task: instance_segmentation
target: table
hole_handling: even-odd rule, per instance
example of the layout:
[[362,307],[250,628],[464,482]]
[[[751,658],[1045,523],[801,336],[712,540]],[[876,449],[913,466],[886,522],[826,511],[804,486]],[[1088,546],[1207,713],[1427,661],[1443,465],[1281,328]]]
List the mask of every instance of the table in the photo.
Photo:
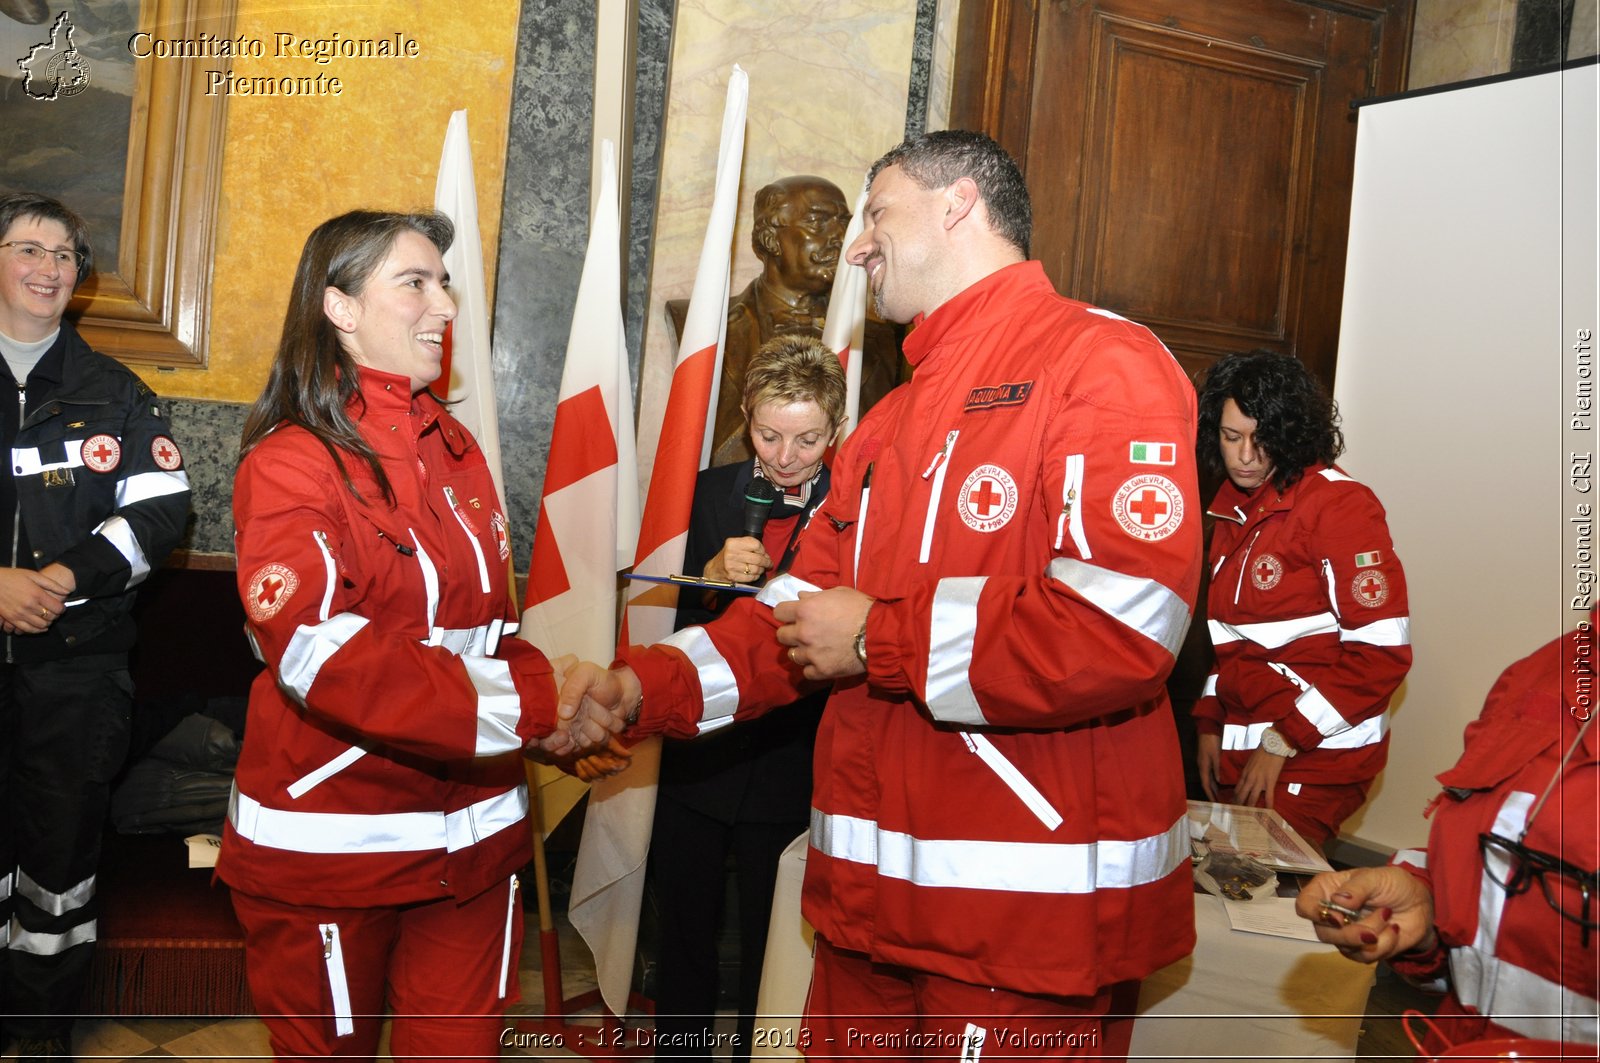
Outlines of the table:
[[[1129,1059],[1204,1059],[1211,1063],[1272,1057],[1278,1060],[1326,1060],[1354,1057],[1368,994],[1376,975],[1373,967],[1349,961],[1326,945],[1231,931],[1220,898],[1195,895],[1197,942],[1195,953],[1152,974],[1142,985]],[[753,1057],[797,1059],[796,1034],[810,978],[813,932],[798,912],[808,839],[802,834],[781,856],[758,1003]]]

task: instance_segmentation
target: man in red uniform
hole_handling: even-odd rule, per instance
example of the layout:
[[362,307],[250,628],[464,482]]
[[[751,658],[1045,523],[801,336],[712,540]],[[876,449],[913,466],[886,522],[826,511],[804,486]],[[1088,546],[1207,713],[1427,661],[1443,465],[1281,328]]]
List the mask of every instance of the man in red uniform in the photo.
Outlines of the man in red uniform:
[[789,702],[821,681],[833,684],[818,741],[803,911],[819,934],[803,1047],[808,1053],[941,1058],[1125,1054],[1129,1023],[1103,1020],[1130,1009],[1137,980],[1192,949],[1192,906],[1181,763],[1163,685],[1191,616],[1200,559],[1192,389],[1176,362],[1146,328],[1056,294],[1038,262],[1026,261],[1032,219],[1027,191],[1012,159],[982,134],[937,131],[902,143],[875,164],[863,232],[846,257],[867,270],[883,317],[916,324],[903,349],[916,373],[875,407],[838,453],[833,489],[804,534],[791,572],[708,625],[681,630],[656,647],[627,650],[617,671],[580,667],[562,693],[569,705],[584,693],[634,714],[634,732],[692,736]]

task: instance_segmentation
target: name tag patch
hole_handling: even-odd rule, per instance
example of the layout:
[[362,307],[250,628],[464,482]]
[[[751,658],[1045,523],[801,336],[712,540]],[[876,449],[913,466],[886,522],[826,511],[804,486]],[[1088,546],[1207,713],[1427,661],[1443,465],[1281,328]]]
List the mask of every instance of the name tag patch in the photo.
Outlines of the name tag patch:
[[965,411],[970,411],[1003,406],[1017,406],[1026,402],[1034,386],[1034,380],[976,387],[970,391],[964,407]]

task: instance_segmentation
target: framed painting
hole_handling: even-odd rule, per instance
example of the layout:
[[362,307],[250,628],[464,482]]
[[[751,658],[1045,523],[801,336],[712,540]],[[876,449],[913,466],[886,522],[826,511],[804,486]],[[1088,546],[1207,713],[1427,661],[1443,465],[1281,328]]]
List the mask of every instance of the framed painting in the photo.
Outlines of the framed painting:
[[215,57],[136,59],[131,44],[136,33],[189,42],[232,37],[236,0],[82,0],[57,13],[42,0],[0,0],[0,40],[17,54],[3,86],[5,119],[0,137],[0,189],[36,191],[61,198],[91,222],[97,268],[76,293],[70,311],[88,344],[127,363],[197,368],[207,365],[206,328],[222,162],[226,95],[206,95],[206,70],[230,63]]

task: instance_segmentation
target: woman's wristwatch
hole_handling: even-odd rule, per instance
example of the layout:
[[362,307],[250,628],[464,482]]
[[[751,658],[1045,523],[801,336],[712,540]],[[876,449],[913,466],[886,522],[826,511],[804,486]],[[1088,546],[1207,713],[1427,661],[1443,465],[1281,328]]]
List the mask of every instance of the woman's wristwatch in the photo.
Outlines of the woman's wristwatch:
[[1270,727],[1262,732],[1260,743],[1261,748],[1270,754],[1285,758],[1292,758],[1298,754],[1299,750],[1293,746],[1277,731]]

